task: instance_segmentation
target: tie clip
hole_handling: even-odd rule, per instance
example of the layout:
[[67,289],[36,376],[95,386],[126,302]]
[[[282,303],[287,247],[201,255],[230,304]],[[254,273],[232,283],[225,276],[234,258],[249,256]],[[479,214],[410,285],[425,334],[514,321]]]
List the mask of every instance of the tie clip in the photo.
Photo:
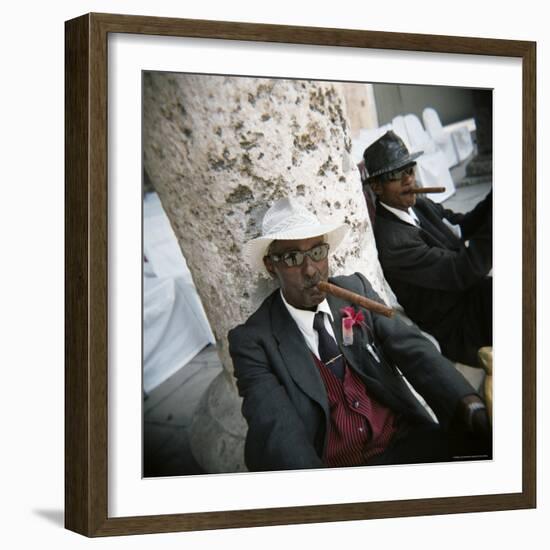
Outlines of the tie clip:
[[341,357],[342,357],[342,354],[339,354],[331,359],[325,363],[325,366],[330,364],[334,362]]

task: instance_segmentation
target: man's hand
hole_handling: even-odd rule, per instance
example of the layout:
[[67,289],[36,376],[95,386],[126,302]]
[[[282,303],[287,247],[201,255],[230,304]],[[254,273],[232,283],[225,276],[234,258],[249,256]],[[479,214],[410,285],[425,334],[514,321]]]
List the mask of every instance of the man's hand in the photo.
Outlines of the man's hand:
[[488,413],[484,403],[478,395],[470,395],[462,399],[460,409],[460,415],[462,419],[462,423],[466,430],[468,432],[481,440],[489,440],[491,437],[491,425]]

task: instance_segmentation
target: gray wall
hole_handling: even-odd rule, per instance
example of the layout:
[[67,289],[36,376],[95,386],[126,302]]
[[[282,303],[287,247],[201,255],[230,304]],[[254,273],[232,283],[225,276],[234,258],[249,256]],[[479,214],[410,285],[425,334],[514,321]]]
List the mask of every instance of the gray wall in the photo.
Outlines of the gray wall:
[[[438,113],[443,125],[454,123],[474,116],[474,107],[473,90],[467,88],[432,86],[399,85],[393,84],[373,84],[379,120],[379,125],[390,123],[395,115],[411,113],[416,114],[422,121],[422,111],[427,107],[433,107]],[[490,96],[491,90],[483,92]]]

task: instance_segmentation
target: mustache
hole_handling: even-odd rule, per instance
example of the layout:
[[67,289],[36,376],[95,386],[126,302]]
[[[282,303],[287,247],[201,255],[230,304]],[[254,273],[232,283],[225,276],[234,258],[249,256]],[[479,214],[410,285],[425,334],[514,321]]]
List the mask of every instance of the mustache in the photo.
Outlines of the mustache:
[[304,285],[304,289],[308,290],[317,286],[320,281],[321,283],[322,277],[320,273],[319,272],[316,276],[308,280]]

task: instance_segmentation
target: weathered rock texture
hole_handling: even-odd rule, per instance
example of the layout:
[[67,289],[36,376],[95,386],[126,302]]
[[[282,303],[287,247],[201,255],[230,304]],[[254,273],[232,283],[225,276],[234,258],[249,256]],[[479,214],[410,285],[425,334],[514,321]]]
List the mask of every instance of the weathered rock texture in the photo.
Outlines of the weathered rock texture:
[[342,85],[346,104],[346,110],[350,127],[350,132],[353,138],[358,138],[361,129],[377,128],[379,125],[375,102],[373,84],[347,83]]
[[352,228],[344,243],[331,259],[332,274],[363,272],[386,300],[392,296],[383,278],[361,189],[359,174],[350,157],[351,144],[342,84],[307,81],[158,73],[146,73],[143,82],[143,131],[144,167],[159,195],[182,249],[218,343],[221,358],[229,378],[232,371],[226,337],[228,330],[246,319],[274,287],[265,274],[252,272],[242,258],[243,243],[260,234],[262,216],[274,200],[287,196],[297,196],[324,221],[345,222]]
[[240,412],[240,401],[230,379],[226,374],[222,373],[215,378],[202,398],[198,408],[193,417],[190,433],[190,445],[194,458],[204,471],[216,473],[233,473],[246,471],[243,455],[244,451],[244,440],[246,432],[246,424]]

